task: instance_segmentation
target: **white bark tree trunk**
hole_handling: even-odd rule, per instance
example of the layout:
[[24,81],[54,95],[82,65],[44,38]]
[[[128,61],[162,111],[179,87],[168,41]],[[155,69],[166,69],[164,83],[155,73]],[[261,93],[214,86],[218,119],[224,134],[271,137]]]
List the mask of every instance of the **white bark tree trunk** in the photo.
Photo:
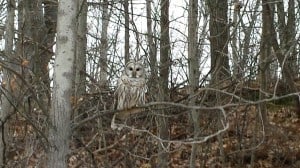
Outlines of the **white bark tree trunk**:
[[57,41],[56,54],[54,68],[53,88],[51,109],[50,114],[50,118],[49,141],[51,145],[50,148],[48,158],[48,167],[63,168],[67,167],[67,157],[69,153],[69,141],[71,133],[70,124],[70,118],[72,110],[71,103],[72,88],[73,84],[74,74],[74,65],[76,46],[76,25],[77,5],[78,1],[70,0],[65,0],[63,1],[59,1],[58,8],[57,33]]

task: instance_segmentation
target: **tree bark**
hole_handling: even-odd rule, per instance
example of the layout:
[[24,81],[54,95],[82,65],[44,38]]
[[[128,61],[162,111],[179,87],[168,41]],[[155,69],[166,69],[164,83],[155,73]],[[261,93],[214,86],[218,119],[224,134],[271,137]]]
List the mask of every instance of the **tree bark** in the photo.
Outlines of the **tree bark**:
[[[295,69],[299,70],[298,69],[293,62],[296,62],[296,59],[294,55],[296,42],[295,43],[294,34],[295,29],[294,26],[295,26],[294,13],[291,11],[289,11],[289,16],[288,20],[287,25],[284,29],[289,32],[287,32],[283,35],[282,35],[283,44],[280,46],[276,36],[276,32],[274,22],[274,9],[272,9],[272,4],[273,6],[274,1],[271,0],[265,3],[265,7],[266,11],[270,11],[268,15],[268,13],[266,13],[266,21],[267,19],[270,25],[269,30],[268,30],[271,35],[269,40],[271,44],[270,44],[274,51],[275,51],[275,55],[277,59],[282,70],[282,75],[288,87],[288,91],[294,93],[298,92],[298,89],[294,81],[297,75],[294,71]],[[296,112],[298,116],[299,119],[300,117],[300,105],[299,96],[295,96],[296,105],[297,107]],[[293,11],[294,2],[292,1],[293,2],[289,2],[289,9]],[[281,22],[283,22],[284,18],[283,20],[281,15]],[[285,26],[285,23],[281,23],[279,24],[284,24]],[[291,27],[286,27],[289,26]]]
[[53,1],[45,0],[44,1],[44,16],[46,37],[43,41],[43,46],[44,50],[40,56],[39,59],[40,59],[41,67],[40,72],[41,70],[42,78],[41,78],[46,89],[44,89],[45,91],[45,95],[44,95],[47,101],[45,104],[50,107],[51,103],[50,84],[49,70],[48,65],[50,61],[50,60],[54,55],[53,47],[55,43],[55,39],[57,20],[57,0],[51,0]]
[[[158,72],[157,67],[157,51],[156,46],[155,39],[152,28],[152,16],[151,18],[152,11],[151,13],[152,9],[151,5],[152,0],[146,0],[147,16],[147,38],[149,50],[150,69],[151,70],[150,75],[148,82],[149,93],[156,93],[157,91],[157,77],[158,79],[157,72]],[[155,100],[154,95],[150,95],[150,101],[153,100]]]
[[[41,48],[45,37],[45,25],[41,0],[24,0],[23,7],[23,12],[24,19],[22,23],[24,27],[23,26],[22,39],[22,57],[23,61],[29,61],[28,67],[22,67],[22,74],[28,82],[39,81],[45,77],[41,70],[43,65],[41,61],[46,59],[41,59],[40,53],[42,52]],[[29,69],[33,72],[36,76],[30,75]],[[37,88],[40,90],[43,88]]]
[[227,15],[228,5],[227,0],[207,0],[207,4],[209,9],[210,17],[209,26],[210,36],[211,70],[211,83],[216,85],[220,85],[222,82],[222,80],[226,79],[231,76],[230,75],[229,63],[228,52],[229,28],[227,23],[228,19]]
[[[228,9],[228,0],[206,0],[209,9],[210,17],[209,25],[210,37],[210,42],[211,64],[211,79],[210,83],[212,88],[220,89],[223,87],[227,87],[228,82],[224,82],[230,78],[230,73],[228,53],[229,32],[228,15],[227,17]],[[223,145],[223,138],[222,134],[218,134],[219,149],[220,157],[222,163],[222,167],[224,167],[225,161],[225,155]],[[218,92],[215,95],[215,100],[214,104],[217,105],[224,103],[225,97]],[[216,126],[218,129],[222,129],[222,116],[219,110],[218,112],[217,110],[218,118]]]
[[124,6],[125,22],[125,47],[124,45],[125,49],[124,47],[125,51],[125,56],[124,54],[125,60],[125,64],[129,62],[130,58],[129,51],[129,46],[130,42],[129,41],[130,37],[129,30],[129,0],[124,0]]
[[[1,94],[1,99],[2,105],[1,103],[0,118],[0,167],[5,167],[6,163],[6,153],[8,141],[7,142],[8,134],[8,130],[6,122],[10,114],[12,109],[10,108],[12,107],[10,103],[12,100],[11,92],[12,90],[9,85],[10,81],[10,75],[8,71],[4,69],[3,71],[3,75],[2,84],[6,82],[5,89],[6,91]],[[7,0],[7,15],[5,31],[6,32],[5,41],[5,49],[4,51],[7,58],[8,59],[12,59],[14,32],[14,19],[15,11],[14,13],[16,2],[15,4],[15,0]]]
[[[159,82],[159,96],[157,100],[160,101],[168,101],[169,99],[169,91],[168,84],[169,80],[170,58],[170,49],[169,28],[169,0],[162,0],[160,5],[161,19],[160,21],[161,25],[160,52],[160,65],[159,69],[160,73]],[[159,134],[162,139],[167,140],[169,137],[169,130],[168,132],[169,126],[168,119],[165,117],[160,116],[158,119]],[[158,167],[159,167],[163,168],[168,167],[168,161],[169,159],[168,152],[164,149],[168,147],[166,143],[161,143],[160,148],[158,159]],[[166,109],[163,113],[167,113]]]
[[239,64],[241,60],[240,60],[238,51],[237,42],[238,24],[238,20],[240,12],[240,4],[239,0],[234,0],[233,21],[232,19],[233,29],[231,36],[232,42],[231,48],[232,46],[232,64],[233,74],[233,78],[238,79],[241,77],[241,68],[240,70],[241,65]]
[[[189,105],[195,105],[196,97],[194,96],[195,92],[199,85],[199,74],[200,76],[199,67],[198,43],[197,45],[198,38],[198,0],[189,0],[188,17],[188,55],[189,77],[189,94],[190,96],[189,101]],[[192,110],[191,113],[190,120],[193,124],[194,132],[194,137],[197,138],[199,133],[200,133],[199,120],[199,115],[197,110]],[[190,161],[190,167],[192,168],[196,166],[197,146],[197,144],[193,144],[192,149]]]
[[[292,79],[297,76],[296,71],[297,73],[297,54],[295,54],[295,41],[296,31],[295,8],[295,4],[294,0],[289,0],[288,5],[287,20],[286,17],[286,13],[284,10],[284,5],[283,1],[275,2],[277,6],[278,25],[279,33],[280,44],[275,44],[278,43],[277,37],[273,37],[277,40],[273,43],[273,47],[278,56],[283,58],[279,58],[280,64],[285,64],[281,66],[284,66],[289,67],[288,70],[283,70],[283,79],[290,85],[292,85],[290,80],[294,80]],[[296,91],[294,87],[293,86],[289,86],[289,92],[294,92]],[[276,33],[273,21],[272,24],[272,28],[273,27],[271,31]],[[286,71],[290,71],[288,72],[284,72]],[[282,61],[285,60],[285,62]]]
[[99,63],[100,67],[100,79],[99,84],[100,82],[100,87],[104,88],[107,86],[108,66],[108,60],[107,56],[108,46],[108,39],[107,33],[109,21],[109,19],[108,2],[109,1],[105,0],[102,3],[102,26],[101,37],[100,42],[101,40],[100,53],[100,59]]
[[[257,16],[259,15],[253,14],[252,15],[251,20],[249,26],[246,27],[242,19],[241,21],[243,28],[245,31],[245,36],[243,42],[242,48],[243,48],[242,55],[242,59],[240,64],[243,75],[241,76],[244,76],[247,65],[247,60],[250,58],[248,58],[251,53],[250,51],[251,47],[250,46],[252,31],[253,31],[255,27],[254,26],[257,20]],[[255,4],[254,11],[258,11],[258,9],[260,6],[260,0],[257,0]],[[252,68],[249,68],[250,78],[253,76],[254,76],[254,71],[256,71],[254,67],[250,67]]]
[[70,151],[69,146],[69,142],[71,134],[70,119],[72,111],[71,100],[74,76],[74,66],[76,46],[76,27],[76,23],[78,11],[77,9],[78,5],[78,1],[68,0],[59,1],[58,6],[57,34],[57,44],[55,62],[54,66],[53,89],[53,94],[52,105],[50,115],[50,126],[49,135],[50,149],[48,155],[48,163],[47,167],[63,168],[67,167],[68,155]]
[[[271,44],[270,40],[271,40],[273,35],[276,35],[274,34],[272,35],[270,29],[271,31],[273,17],[271,16],[273,15],[271,10],[269,7],[270,0],[262,0],[262,34],[260,47],[259,68],[260,90],[264,92],[260,92],[259,95],[260,99],[263,99],[267,97],[264,93],[267,89],[267,80],[270,62]],[[259,105],[263,120],[265,124],[268,124],[267,112],[266,105],[265,103],[262,103]]]
[[[86,0],[79,0],[78,7],[79,13],[77,23],[77,37],[76,50],[75,71],[75,93],[74,91],[75,97],[75,105],[77,105],[77,101],[81,98],[82,95],[86,93],[86,78],[85,74],[86,70],[86,61],[87,41],[87,36],[86,38],[87,30],[87,13],[88,9],[87,2]],[[79,116],[78,111],[76,107],[74,112],[74,116]]]
[[[287,26],[287,42],[286,46],[292,46],[293,46],[293,47],[287,60],[287,65],[290,66],[293,72],[293,75],[296,77],[298,75],[297,73],[299,69],[299,67],[297,63],[297,58],[296,47],[294,47],[293,42],[294,44],[296,40],[295,38],[296,36],[296,23],[295,4],[295,0],[289,0],[288,7],[288,11]],[[284,51],[288,51],[290,47],[286,47]]]

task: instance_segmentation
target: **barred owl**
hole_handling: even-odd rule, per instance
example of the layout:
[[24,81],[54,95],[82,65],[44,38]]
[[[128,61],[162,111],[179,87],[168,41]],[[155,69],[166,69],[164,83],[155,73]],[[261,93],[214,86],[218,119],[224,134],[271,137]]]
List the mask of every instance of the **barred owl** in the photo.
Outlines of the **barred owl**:
[[[117,88],[115,92],[115,97],[116,101],[115,104],[115,108],[119,110],[127,110],[137,106],[142,105],[145,103],[145,93],[147,89],[146,85],[145,74],[145,70],[143,65],[141,61],[134,61],[132,60],[126,64],[125,69],[122,75],[119,79]],[[129,111],[126,115],[126,113],[122,115],[120,114],[119,118],[123,118],[129,115],[130,113]]]

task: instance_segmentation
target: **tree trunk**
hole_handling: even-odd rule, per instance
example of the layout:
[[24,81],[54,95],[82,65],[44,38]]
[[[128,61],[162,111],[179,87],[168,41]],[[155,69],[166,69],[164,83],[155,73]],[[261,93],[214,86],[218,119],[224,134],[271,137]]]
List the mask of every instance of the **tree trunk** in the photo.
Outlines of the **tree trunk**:
[[209,26],[210,34],[211,68],[211,83],[215,85],[220,85],[224,79],[226,79],[231,76],[230,75],[228,52],[229,29],[227,22],[228,19],[227,16],[228,5],[227,0],[207,0],[207,4],[209,9],[210,17]]
[[[296,48],[293,43],[295,43],[296,39],[295,40],[296,34],[296,25],[295,2],[294,0],[289,0],[288,7],[288,11],[287,26],[287,42],[286,46],[292,46],[293,47],[287,60],[287,66],[290,66],[294,74],[292,75],[296,77],[298,75],[297,73],[299,69],[299,67],[297,63],[297,57]],[[288,51],[290,47],[286,47],[284,51]]]
[[50,0],[44,0],[44,16],[46,37],[44,41],[43,42],[43,46],[44,50],[40,56],[39,59],[40,59],[41,67],[41,74],[43,74],[42,78],[41,78],[45,87],[49,89],[43,89],[45,90],[45,95],[44,95],[46,99],[45,104],[50,107],[51,103],[50,84],[49,70],[48,65],[50,61],[50,60],[54,55],[53,47],[55,43],[56,26],[57,18],[57,0],[48,1]]
[[[291,60],[295,61],[296,62],[295,56],[293,56],[294,50],[295,52],[295,48],[296,42],[295,44],[294,38],[290,33],[294,34],[293,33],[294,29],[293,27],[293,23],[289,23],[289,22],[293,22],[293,16],[290,17],[288,23],[291,28],[285,28],[292,32],[287,33],[284,38],[286,42],[283,46],[286,48],[281,48],[277,39],[276,32],[274,25],[274,10],[272,7],[274,1],[270,0],[269,2],[264,5],[266,11],[266,20],[270,25],[268,30],[271,35],[269,39],[271,47],[272,47],[275,52],[275,55],[277,59],[282,70],[282,75],[288,87],[288,91],[294,93],[298,92],[298,89],[294,81],[296,77],[296,72],[295,74],[294,69],[299,69],[292,66]],[[298,116],[299,119],[300,117],[299,96],[295,96],[295,99],[297,107],[296,112]],[[289,9],[292,8],[293,3],[289,3]]]
[[[159,96],[157,100],[160,101],[168,101],[169,99],[168,78],[169,80],[170,58],[170,49],[169,28],[169,0],[162,0],[160,6],[161,4],[161,18],[160,19],[161,27],[160,52],[160,64],[159,71],[160,69],[159,88]],[[168,132],[169,126],[168,119],[164,117],[160,116],[159,116],[158,120],[159,126],[159,134],[162,139],[167,140],[169,137],[169,130]],[[169,160],[168,152],[164,150],[167,146],[167,144],[166,143],[161,143],[160,148],[158,159],[158,167],[163,168],[168,167],[168,158]],[[166,110],[162,112],[164,113],[168,112]]]
[[[87,12],[88,8],[86,0],[79,0],[78,7],[79,13],[77,23],[77,37],[76,50],[75,71],[75,102],[74,102],[76,107],[78,101],[81,97],[82,95],[86,93],[86,78],[85,74],[86,70],[86,60],[87,40],[87,36],[86,38],[87,30]],[[75,108],[74,115],[75,117],[79,115],[78,112],[77,108]]]
[[[286,72],[282,74],[285,81],[285,82],[290,83],[289,74],[293,78],[297,76],[296,72],[297,72],[298,67],[297,66],[297,54],[295,54],[295,43],[296,31],[295,8],[295,4],[294,0],[289,0],[288,5],[287,20],[286,17],[286,13],[284,10],[284,5],[283,1],[276,2],[277,7],[278,25],[279,33],[280,45],[278,45],[278,48],[274,41],[274,47],[273,47],[276,53],[280,52],[283,54],[279,54],[282,60],[285,60],[285,62],[279,60],[281,65],[284,63],[283,67],[284,66],[289,67],[288,74]],[[294,86],[289,86],[289,92],[293,92],[297,91],[292,87]],[[275,32],[275,28],[272,28],[273,30],[271,31]],[[273,37],[276,38],[278,37]],[[284,69],[283,72],[285,71]],[[274,27],[274,23],[273,26]]]
[[[8,130],[6,122],[7,122],[8,117],[11,113],[12,107],[10,103],[12,100],[11,92],[12,90],[9,85],[10,81],[10,76],[8,70],[4,69],[3,70],[2,84],[6,82],[5,88],[6,92],[1,93],[1,99],[0,122],[0,167],[5,167],[6,163],[6,153],[8,141],[7,140],[8,134]],[[14,13],[16,2],[15,4],[15,0],[7,0],[7,14],[5,32],[6,32],[5,41],[5,50],[4,52],[7,58],[8,59],[12,59],[14,32],[14,19],[15,11]]]
[[[194,96],[195,92],[199,85],[199,77],[200,73],[199,70],[198,43],[197,45],[198,37],[198,0],[189,0],[188,17],[188,55],[189,77],[189,93],[190,97],[189,102],[190,100],[189,105],[195,105],[196,97]],[[194,137],[197,138],[199,133],[200,133],[199,120],[199,115],[197,110],[192,110],[191,113],[190,120],[193,124],[194,132]],[[190,167],[192,168],[196,166],[197,146],[197,144],[193,144],[192,149],[190,161]]]
[[[272,37],[270,37],[276,34],[271,34],[272,21],[273,19],[272,15],[273,15],[271,10],[269,7],[270,0],[262,0],[262,8],[263,6],[262,13],[262,33],[260,50],[259,65],[260,86],[260,90],[264,92],[260,92],[259,96],[261,100],[262,99],[266,98],[266,95],[264,94],[267,90],[267,80],[269,68],[270,60],[271,47],[271,43],[270,41]],[[263,120],[265,124],[268,124],[267,113],[266,105],[265,103],[261,103],[259,107],[260,107],[260,111],[262,115]]]
[[[228,16],[227,18],[228,8],[228,0],[207,0],[210,16],[209,26],[210,36],[210,42],[211,64],[211,81],[210,83],[212,88],[220,89],[228,86],[228,82],[224,82],[230,78],[230,73],[228,53],[229,31]],[[218,141],[220,157],[222,163],[222,167],[224,167],[225,161],[225,155],[223,145],[223,138],[222,134],[217,134]],[[215,95],[215,100],[214,105],[218,105],[226,103],[224,95],[223,97],[218,91]],[[222,119],[220,111],[216,111],[218,115],[216,127],[221,130],[222,126]]]
[[124,5],[125,21],[125,56],[124,54],[125,60],[125,64],[129,62],[130,58],[129,51],[129,46],[130,42],[129,41],[130,37],[129,30],[129,0],[124,0]]
[[[157,93],[157,72],[158,72],[157,67],[157,53],[155,40],[152,29],[152,23],[151,10],[152,12],[151,4],[152,0],[146,0],[147,16],[147,38],[149,50],[150,69],[151,70],[150,75],[148,82],[149,93]],[[148,101],[155,100],[154,95],[150,95],[150,100]]]
[[[45,28],[42,4],[41,0],[24,0],[23,7],[24,17],[23,26],[22,53],[22,57],[23,61],[29,61],[29,67],[22,67],[22,74],[28,82],[40,81],[40,79],[43,79],[45,74],[42,74],[42,65],[41,61],[46,59],[41,59],[40,53],[42,52],[41,48],[45,37]],[[30,70],[36,75],[34,76],[30,74],[29,70]],[[38,90],[42,90],[42,88],[38,88]],[[46,67],[48,63],[47,61]],[[38,85],[41,86],[42,84]]]
[[74,66],[76,46],[76,27],[77,13],[78,1],[68,0],[63,1],[59,1],[58,8],[57,33],[57,42],[56,55],[54,67],[53,88],[53,92],[52,105],[50,115],[50,126],[49,135],[50,149],[48,155],[48,163],[47,167],[63,168],[67,167],[68,154],[70,153],[69,144],[71,133],[70,122],[70,118],[72,111],[71,100],[74,76]]
[[[251,53],[250,51],[251,47],[250,46],[252,31],[253,31],[255,27],[254,26],[257,20],[257,16],[259,15],[253,14],[252,15],[251,20],[249,26],[246,27],[242,19],[241,21],[243,28],[245,31],[245,36],[243,41],[242,50],[242,59],[240,64],[243,75],[244,76],[246,68],[247,68],[247,60],[250,58],[248,58]],[[250,67],[249,69],[250,73],[249,75],[251,79],[254,74],[255,68],[255,67]],[[255,4],[254,11],[258,11],[258,9],[260,6],[260,0],[257,0]]]
[[107,57],[108,45],[108,39],[107,33],[109,21],[108,2],[109,1],[105,0],[102,3],[102,25],[101,38],[100,55],[100,59],[99,63],[100,67],[100,82],[99,80],[100,86],[101,88],[105,88],[107,85],[108,67],[107,63],[108,59]]
[[[23,111],[26,115],[30,115],[33,111],[34,108],[42,109],[43,113],[45,114],[49,107],[46,103],[48,98],[50,97],[49,91],[50,89],[49,76],[46,69],[48,65],[50,59],[46,59],[44,53],[44,48],[43,44],[47,37],[45,35],[45,30],[46,30],[44,17],[42,0],[23,0],[23,19],[21,32],[22,36],[21,55],[22,61],[21,66],[21,72],[22,76],[27,83],[34,84],[35,89],[34,92],[25,92],[29,88],[22,83],[24,82],[20,82],[20,93],[18,96],[19,101],[22,102],[21,106],[18,110]],[[32,148],[32,142],[29,138],[25,138],[25,153],[29,153]]]
[[234,0],[233,21],[232,19],[233,28],[231,36],[232,38],[232,46],[231,44],[232,50],[232,64],[233,74],[233,78],[238,79],[240,78],[242,74],[241,73],[241,68],[240,70],[241,65],[239,64],[241,60],[240,61],[238,50],[237,43],[238,25],[238,20],[240,13],[240,4],[239,0]]

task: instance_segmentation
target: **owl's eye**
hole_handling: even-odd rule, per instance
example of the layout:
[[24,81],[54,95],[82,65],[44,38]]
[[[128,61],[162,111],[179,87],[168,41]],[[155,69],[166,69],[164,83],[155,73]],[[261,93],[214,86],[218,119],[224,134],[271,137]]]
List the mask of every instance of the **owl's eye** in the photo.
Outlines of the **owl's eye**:
[[129,67],[129,70],[132,71],[134,69],[131,67]]
[[140,71],[140,68],[136,68],[136,71]]

